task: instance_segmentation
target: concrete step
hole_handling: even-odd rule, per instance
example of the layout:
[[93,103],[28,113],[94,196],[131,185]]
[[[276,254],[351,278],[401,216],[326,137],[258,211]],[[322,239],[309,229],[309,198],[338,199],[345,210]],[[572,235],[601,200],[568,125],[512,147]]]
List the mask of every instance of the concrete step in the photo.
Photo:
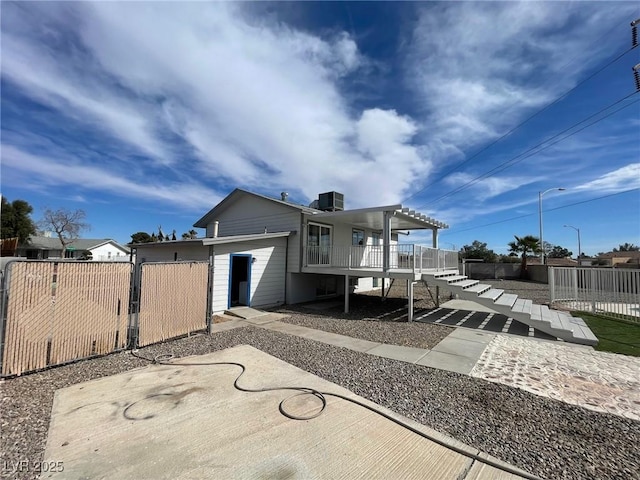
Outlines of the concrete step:
[[503,306],[507,307],[511,309],[518,298],[518,295],[514,294],[507,294],[505,293],[500,296],[496,301],[495,299],[495,304],[499,306]]
[[541,315],[541,320],[549,322],[552,328],[559,329],[566,329],[561,320],[559,315],[557,311],[549,309],[546,305],[540,305]]
[[475,293],[479,295],[491,289],[491,285],[485,284],[480,284],[480,283],[473,286],[464,289],[464,293],[465,292]]
[[449,271],[423,273],[422,278],[427,284],[440,285],[449,289],[464,299],[474,301],[539,330],[569,342],[587,345],[597,345],[597,339],[582,319],[570,315],[564,312],[551,309],[545,305],[538,305],[527,299],[519,298],[514,294],[505,294],[503,290],[469,279],[465,276],[460,275],[458,271],[453,270]]
[[484,298],[491,299],[494,303],[504,292],[504,290],[500,289],[493,289],[493,288],[479,295],[479,298]]
[[542,305],[534,304],[532,304],[532,308],[530,314],[532,320],[542,320],[542,314],[541,309]]
[[512,311],[516,313],[522,313],[526,314],[530,316],[531,311],[533,303],[532,300],[518,298],[512,307]]
[[472,286],[479,284],[479,281],[475,280],[471,280],[467,279],[467,280],[460,281],[455,284],[458,287],[465,289]]
[[459,272],[456,270],[447,270],[443,271],[430,273],[425,273],[422,275],[426,276],[430,276],[436,279],[439,279],[443,277],[451,276],[455,275],[459,275]]
[[223,312],[227,315],[229,315],[244,319],[249,319],[257,317],[264,316],[269,314],[269,312],[259,310],[244,306],[237,307],[233,307]]
[[441,279],[441,280],[445,280],[448,284],[458,284],[455,282],[457,282],[469,279],[468,278],[467,276],[457,275],[453,276],[449,276],[442,278]]
[[582,319],[578,317],[571,317],[571,324],[574,326],[573,335],[574,342],[583,344],[588,345],[598,345],[598,339]]

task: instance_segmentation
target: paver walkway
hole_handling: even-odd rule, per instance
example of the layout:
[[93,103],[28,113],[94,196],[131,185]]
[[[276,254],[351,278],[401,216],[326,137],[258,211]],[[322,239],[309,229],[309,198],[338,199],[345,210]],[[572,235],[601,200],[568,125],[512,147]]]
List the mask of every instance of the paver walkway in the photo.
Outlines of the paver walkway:
[[249,324],[270,330],[297,336],[365,353],[472,376],[522,389],[535,394],[577,405],[596,411],[615,414],[640,421],[640,358],[597,351],[590,347],[500,334],[494,334],[458,327],[431,350],[373,342],[278,321],[286,315],[267,312],[263,315],[216,324],[213,329],[219,331]]
[[524,339],[500,335],[493,339],[471,372],[471,376],[515,387],[540,395],[560,400],[567,403],[579,405],[590,410],[615,414],[640,421],[640,358],[604,352],[599,352],[589,348],[546,342],[534,342]]

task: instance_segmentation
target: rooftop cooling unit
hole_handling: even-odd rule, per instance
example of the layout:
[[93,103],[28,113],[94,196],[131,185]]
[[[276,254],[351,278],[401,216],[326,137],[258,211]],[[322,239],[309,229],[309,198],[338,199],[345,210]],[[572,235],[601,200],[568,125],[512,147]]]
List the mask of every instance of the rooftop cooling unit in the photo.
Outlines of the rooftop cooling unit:
[[319,202],[319,209],[325,211],[340,211],[344,210],[344,194],[333,191],[319,194],[318,204]]

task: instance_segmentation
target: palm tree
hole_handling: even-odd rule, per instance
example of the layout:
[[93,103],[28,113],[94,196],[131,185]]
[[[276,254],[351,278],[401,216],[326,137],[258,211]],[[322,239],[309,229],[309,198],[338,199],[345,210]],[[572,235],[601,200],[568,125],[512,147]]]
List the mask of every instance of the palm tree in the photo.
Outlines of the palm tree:
[[540,245],[539,240],[536,236],[529,235],[522,237],[515,236],[516,241],[509,242],[510,253],[516,255],[521,253],[521,278],[526,278],[527,274],[527,255],[530,253],[536,253],[540,252]]

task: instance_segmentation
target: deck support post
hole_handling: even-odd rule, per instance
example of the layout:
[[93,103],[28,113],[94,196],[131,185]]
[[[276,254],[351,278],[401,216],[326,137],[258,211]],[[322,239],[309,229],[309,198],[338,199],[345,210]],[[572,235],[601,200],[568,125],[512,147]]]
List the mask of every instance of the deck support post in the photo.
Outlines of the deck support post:
[[394,212],[388,211],[383,211],[383,216],[383,271],[387,273],[390,267],[391,235],[391,218]]
[[344,283],[345,281],[344,290],[345,297],[344,304],[344,313],[349,313],[349,295],[350,291],[349,280],[349,275],[345,275],[345,278]]
[[413,321],[414,309],[414,300],[413,296],[414,290],[414,286],[415,282],[412,280],[408,280],[407,282],[408,294],[408,322],[412,322]]

